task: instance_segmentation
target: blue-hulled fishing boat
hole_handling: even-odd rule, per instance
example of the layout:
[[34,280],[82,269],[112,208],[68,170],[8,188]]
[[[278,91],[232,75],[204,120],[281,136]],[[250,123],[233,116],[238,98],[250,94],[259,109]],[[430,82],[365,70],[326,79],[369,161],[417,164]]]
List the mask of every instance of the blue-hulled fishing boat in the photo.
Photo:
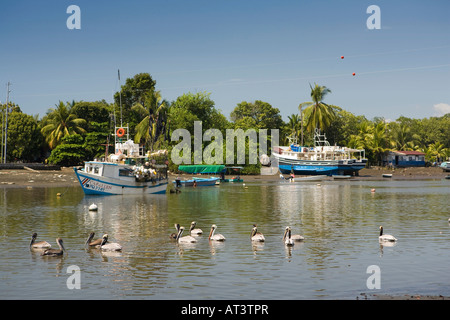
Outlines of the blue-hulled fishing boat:
[[355,149],[337,146],[331,146],[327,140],[325,134],[320,134],[320,130],[316,129],[314,137],[314,147],[306,147],[298,145],[295,137],[290,139],[290,145],[277,147],[273,148],[272,154],[278,162],[278,167],[281,173],[286,174],[294,173],[296,175],[325,175],[329,176],[336,175],[358,175],[358,171],[364,168],[367,162],[365,158],[365,150]]

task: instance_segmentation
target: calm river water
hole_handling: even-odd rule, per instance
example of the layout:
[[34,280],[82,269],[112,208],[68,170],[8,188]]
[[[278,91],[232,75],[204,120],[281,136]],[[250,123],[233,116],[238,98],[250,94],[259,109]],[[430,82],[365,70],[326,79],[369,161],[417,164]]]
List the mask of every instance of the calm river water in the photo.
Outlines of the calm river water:
[[[228,184],[212,187],[185,188],[181,194],[150,196],[85,196],[79,187],[62,188],[0,189],[0,299],[271,299],[354,299],[360,294],[421,294],[450,295],[450,233],[449,180],[406,181],[384,180],[380,181],[331,181],[299,183],[264,181],[241,184]],[[38,240],[46,240],[56,247],[55,237],[63,238],[67,254],[61,258],[42,257],[39,252],[28,250],[32,232],[38,232]],[[178,244],[169,238],[170,233],[175,232],[174,223],[179,223],[187,229],[193,219],[204,232],[196,244],[186,245]],[[111,242],[118,242],[124,247],[121,253],[102,253],[97,250],[84,250],[84,242],[90,232],[96,232],[96,239],[107,233]],[[288,249],[281,240],[284,228],[290,225],[294,234],[302,234],[306,240]],[[380,246],[378,239],[380,224],[385,232],[397,236],[398,242],[393,246]],[[373,275],[366,270],[373,265],[378,266],[380,290],[368,288],[366,280]],[[209,243],[208,235],[211,224],[219,226],[216,232],[223,234],[227,240],[223,243]],[[250,243],[250,232],[255,222],[267,241],[258,245]],[[90,203],[98,204],[98,212],[88,212]],[[69,289],[68,284],[80,284],[80,289]],[[72,273],[73,267],[80,272]]]

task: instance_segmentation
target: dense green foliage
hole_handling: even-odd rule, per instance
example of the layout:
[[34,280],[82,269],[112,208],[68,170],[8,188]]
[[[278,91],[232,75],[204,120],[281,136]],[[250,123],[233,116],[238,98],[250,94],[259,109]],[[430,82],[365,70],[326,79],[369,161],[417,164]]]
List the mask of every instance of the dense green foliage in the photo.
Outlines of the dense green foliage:
[[[22,113],[19,107],[11,104],[8,120],[7,161],[41,161],[68,166],[81,164],[86,160],[104,157],[113,150],[110,146],[114,145],[114,126],[120,126],[121,118],[124,126],[128,125],[130,137],[137,143],[143,144],[147,150],[167,149],[169,154],[178,141],[171,141],[171,136],[175,129],[187,129],[191,136],[191,142],[194,142],[194,121],[200,121],[202,126],[202,138],[203,162],[212,164],[220,156],[225,164],[226,150],[226,129],[241,129],[247,133],[249,129],[279,129],[280,145],[288,144],[288,137],[297,137],[299,143],[303,131],[303,146],[312,145],[314,128],[318,128],[325,132],[330,143],[366,150],[366,155],[371,165],[380,164],[383,156],[390,150],[416,150],[425,152],[427,162],[444,161],[450,157],[450,114],[440,117],[433,117],[422,119],[413,119],[401,116],[396,121],[386,122],[382,117],[369,120],[362,115],[355,115],[337,106],[323,103],[323,97],[332,92],[327,87],[316,85],[310,87],[312,101],[300,103],[298,113],[296,109],[288,118],[286,123],[282,120],[279,109],[266,102],[259,100],[251,102],[243,101],[237,104],[229,116],[230,120],[217,108],[209,93],[205,92],[183,94],[174,101],[166,101],[156,89],[156,81],[147,73],[140,73],[128,79],[114,97],[114,103],[110,104],[105,101],[88,102],[84,101],[60,102],[41,119]],[[218,129],[224,142],[215,148],[210,147],[217,137],[205,139],[204,133],[209,129]],[[246,164],[243,173],[259,173],[260,164],[248,164],[249,150],[245,152]],[[173,172],[178,167],[170,162],[170,168]],[[194,164],[194,154],[189,157]],[[245,147],[250,148],[248,138]],[[1,108],[5,116],[5,105]]]

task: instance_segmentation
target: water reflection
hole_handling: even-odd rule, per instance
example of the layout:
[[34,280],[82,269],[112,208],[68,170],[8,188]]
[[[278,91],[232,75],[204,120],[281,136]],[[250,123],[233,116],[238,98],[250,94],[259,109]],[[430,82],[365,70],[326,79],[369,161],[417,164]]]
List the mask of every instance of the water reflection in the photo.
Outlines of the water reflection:
[[[193,299],[214,298],[254,298],[277,299],[287,294],[300,298],[345,298],[364,291],[366,278],[359,280],[369,265],[383,263],[383,277],[386,290],[402,288],[414,276],[414,282],[419,288],[439,283],[439,277],[433,277],[433,272],[442,275],[442,268],[450,263],[447,253],[450,236],[448,202],[449,186],[439,182],[413,183],[391,182],[322,182],[320,186],[315,183],[261,182],[247,183],[248,189],[224,184],[210,189],[185,189],[182,193],[163,196],[130,196],[86,197],[75,187],[57,199],[58,189],[0,190],[0,239],[5,255],[0,261],[0,275],[2,279],[2,292],[8,292],[8,297],[27,298],[39,293],[42,297],[79,298],[134,298],[179,299],[188,296]],[[225,242],[209,241],[207,235],[197,237],[197,244],[179,244],[169,237],[177,223],[187,226],[194,220],[203,231],[216,223],[227,238]],[[63,257],[42,257],[38,251],[29,251],[29,236],[36,231],[42,239],[64,238],[67,254]],[[97,249],[86,249],[84,243],[89,232],[106,233],[123,245],[123,252],[102,252]],[[71,265],[78,265],[83,273],[83,283],[86,289],[79,293],[67,290],[65,286],[66,268]],[[379,225],[386,225],[401,241],[400,245],[378,244]],[[305,241],[297,242],[291,247],[285,246],[282,236],[286,226],[305,237]],[[265,243],[252,242],[250,238],[251,227],[255,222],[266,239]],[[302,292],[286,289],[295,277],[302,286]],[[95,201],[99,211],[89,213],[88,206]],[[10,247],[11,242],[24,249],[20,254]],[[420,273],[426,267],[428,278],[422,280]],[[375,195],[369,191],[376,187]],[[222,295],[217,296],[217,287]]]

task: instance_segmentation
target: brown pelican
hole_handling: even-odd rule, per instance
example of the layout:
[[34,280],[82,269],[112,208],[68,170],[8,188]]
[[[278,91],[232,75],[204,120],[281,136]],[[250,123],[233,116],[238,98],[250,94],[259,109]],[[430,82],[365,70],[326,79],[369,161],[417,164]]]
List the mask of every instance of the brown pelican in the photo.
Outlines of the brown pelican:
[[59,249],[49,249],[45,250],[42,254],[42,256],[62,256],[64,253],[65,249],[63,245],[63,241],[61,238],[57,238],[56,241],[59,247]]
[[252,225],[255,226],[252,228],[251,239],[253,241],[260,242],[264,242],[265,240],[263,233],[257,232],[257,227],[256,225]]
[[183,237],[181,236],[185,228],[182,225],[180,228],[176,239],[178,243],[194,243],[198,241],[193,237],[191,236],[185,236]]
[[102,244],[103,238],[98,239],[94,240],[92,240],[95,234],[94,232],[91,232],[85,243],[85,246],[89,245],[89,247],[98,247]]
[[176,233],[172,233],[170,236],[171,239],[176,239],[177,237],[180,226],[180,224],[174,224],[175,228],[177,231]]
[[384,227],[380,226],[380,232],[379,241],[383,241],[394,242],[398,240],[393,236],[388,234],[383,234],[383,228]]
[[46,248],[51,248],[51,244],[45,241],[40,241],[36,242],[35,240],[37,237],[37,233],[33,233],[30,244],[30,248],[43,248],[48,249]]
[[[298,234],[294,235],[291,235],[291,239],[294,241],[303,241],[304,239],[304,237]],[[290,227],[287,227],[286,226],[283,238],[283,242],[284,241],[286,240],[286,236],[288,232],[288,228],[289,228],[289,232],[290,231]]]
[[294,245],[294,241],[291,237],[291,229],[290,227],[286,227],[285,232],[283,238],[285,245],[289,246],[293,246]]
[[103,251],[120,251],[122,250],[122,246],[120,244],[116,243],[107,243],[108,239],[108,235],[106,234],[104,234],[102,238],[102,242],[100,246],[100,249]]
[[190,229],[190,235],[199,235],[203,233],[202,229],[196,228],[195,229],[196,223],[194,220],[191,224]]
[[221,241],[225,241],[226,238],[221,234],[214,234],[215,231],[217,227],[214,223],[211,228],[211,229],[208,240],[209,239],[210,240]]

